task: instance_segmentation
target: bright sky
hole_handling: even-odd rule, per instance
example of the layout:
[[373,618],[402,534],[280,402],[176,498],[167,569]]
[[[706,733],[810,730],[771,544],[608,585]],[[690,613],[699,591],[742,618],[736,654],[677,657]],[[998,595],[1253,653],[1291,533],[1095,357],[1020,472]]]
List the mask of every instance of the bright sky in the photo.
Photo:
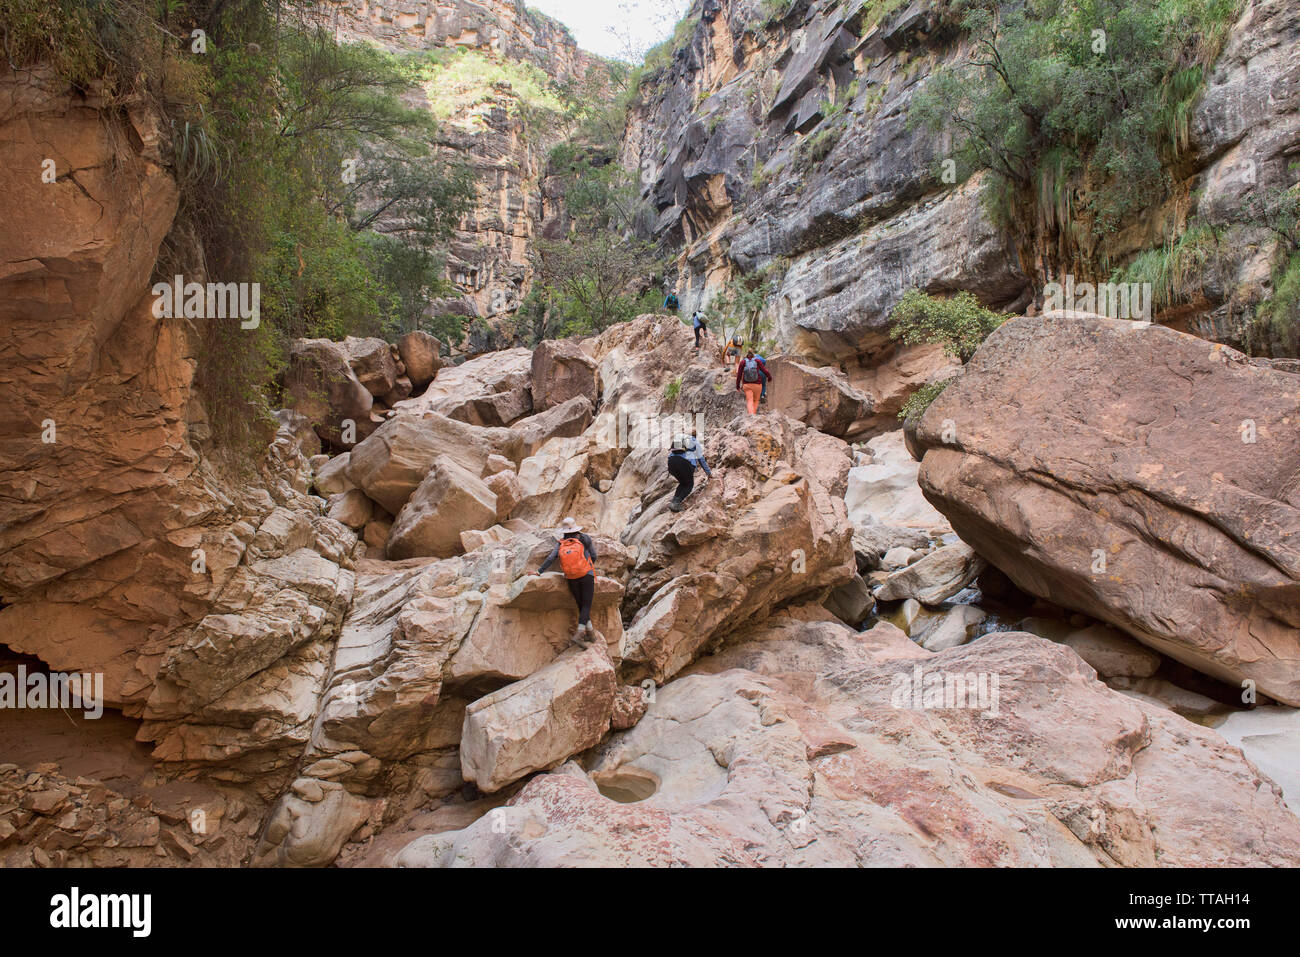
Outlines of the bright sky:
[[564,23],[570,30],[581,48],[605,56],[626,59],[633,53],[638,58],[650,47],[666,38],[689,5],[689,0],[525,0],[526,4]]

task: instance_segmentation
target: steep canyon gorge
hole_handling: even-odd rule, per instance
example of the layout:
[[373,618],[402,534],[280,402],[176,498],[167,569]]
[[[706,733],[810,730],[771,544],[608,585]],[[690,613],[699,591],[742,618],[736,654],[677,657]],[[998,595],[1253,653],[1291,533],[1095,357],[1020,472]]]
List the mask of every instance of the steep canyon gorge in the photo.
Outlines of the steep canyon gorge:
[[[1078,171],[1070,221],[1049,201],[998,209],[989,169],[946,181],[955,138],[918,123],[914,104],[932,77],[971,56],[976,39],[947,0],[694,0],[675,35],[633,74],[580,49],[564,26],[512,0],[336,0],[303,13],[335,39],[423,65],[402,100],[437,119],[427,156],[467,168],[473,195],[454,218],[423,315],[441,326],[288,333],[252,451],[223,442],[204,389],[203,313],[160,315],[156,282],[226,282],[205,239],[165,97],[68,75],[58,62],[9,62],[0,89],[0,212],[0,675],[99,675],[105,714],[6,703],[0,711],[0,860],[6,866],[1061,866],[1296,866],[1300,851],[1300,362],[1282,323],[1295,222],[1241,216],[1257,195],[1295,196],[1300,144],[1300,3],[1245,0],[1236,6],[1180,126],[1164,185],[1102,232],[1082,201],[1098,170]],[[631,293],[678,296],[681,308],[530,338],[521,321],[540,287],[538,248],[574,231],[573,170],[616,169],[633,184],[634,214],[614,235],[660,257]],[[1134,264],[1212,232],[1215,252],[1173,260],[1149,321],[1052,306],[1046,286],[1145,278]],[[909,290],[941,302],[965,292],[999,320],[968,353],[893,334]],[[595,544],[591,641],[574,642],[575,607],[563,574],[535,574],[570,517]],[[673,437],[694,428],[711,473],[680,506],[664,464]],[[722,355],[724,329],[764,352],[773,379],[757,415],[747,410],[735,359]],[[694,337],[687,316],[717,308],[747,282],[760,291],[743,323]],[[553,111],[565,96],[614,111],[621,124],[613,143]],[[927,408],[908,403],[944,383]]]

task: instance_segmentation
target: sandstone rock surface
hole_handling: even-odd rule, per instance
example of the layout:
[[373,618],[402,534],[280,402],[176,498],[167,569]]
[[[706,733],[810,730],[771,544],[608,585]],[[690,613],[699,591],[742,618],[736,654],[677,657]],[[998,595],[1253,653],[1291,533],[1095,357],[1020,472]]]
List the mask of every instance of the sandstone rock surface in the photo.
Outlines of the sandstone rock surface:
[[[1300,704],[1300,504],[1293,470],[1300,457],[1300,376],[1254,365],[1231,349],[1167,329],[1098,318],[1020,318],[1003,325],[981,348],[960,381],[942,394],[919,422],[918,441],[924,456],[919,479],[927,497],[947,515],[957,533],[1024,590],[1108,622],[1163,653],[1233,684],[1251,678],[1263,692],[1286,704]],[[943,420],[955,424],[955,442],[943,442]]]
[[[1285,863],[1300,854],[1300,821],[1283,805],[1278,789],[1214,732],[1108,690],[1070,650],[1031,636],[1006,632],[936,655],[918,648],[888,624],[861,635],[806,608],[778,615],[660,690],[639,724],[598,747],[586,773],[572,765],[533,778],[505,807],[463,830],[417,837],[389,859],[403,866],[859,866],[863,865],[1196,866]],[[910,688],[918,673],[946,675],[1001,675],[998,702],[954,707],[918,706]]]

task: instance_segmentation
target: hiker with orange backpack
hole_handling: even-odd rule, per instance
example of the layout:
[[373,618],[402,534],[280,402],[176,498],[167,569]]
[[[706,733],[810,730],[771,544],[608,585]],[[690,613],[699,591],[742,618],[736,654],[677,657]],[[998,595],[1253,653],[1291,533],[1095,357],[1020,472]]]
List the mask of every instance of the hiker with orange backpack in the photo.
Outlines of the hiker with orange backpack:
[[594,639],[595,633],[589,619],[594,598],[596,550],[590,537],[583,533],[572,517],[564,519],[558,531],[558,541],[536,574],[541,575],[558,559],[579,612],[579,626],[572,640],[574,644],[585,647]]

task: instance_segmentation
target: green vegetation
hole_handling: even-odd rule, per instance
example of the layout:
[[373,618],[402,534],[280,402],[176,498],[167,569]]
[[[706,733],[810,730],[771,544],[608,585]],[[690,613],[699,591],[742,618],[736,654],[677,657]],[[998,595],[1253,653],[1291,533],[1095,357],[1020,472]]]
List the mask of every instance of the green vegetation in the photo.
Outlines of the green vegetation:
[[492,98],[500,85],[508,86],[522,109],[563,116],[567,108],[561,94],[542,70],[528,62],[495,59],[469,48],[451,48],[425,52],[413,56],[407,68],[428,96],[434,116],[440,120],[463,114],[471,108]]
[[122,0],[0,0],[0,38],[8,62],[19,65],[49,63],[57,74],[81,89],[104,79],[109,95],[126,90],[137,76],[153,87],[161,86],[160,59],[152,55],[160,46],[158,41],[149,42],[148,27],[152,20],[139,10],[140,5]]
[[1207,267],[1213,263],[1220,254],[1219,234],[1210,226],[1203,223],[1194,223],[1175,239],[1141,253],[1124,270],[1116,270],[1110,281],[1116,283],[1150,283],[1152,288],[1152,309],[1157,312],[1190,301],[1200,289],[1201,281]]
[[861,25],[858,36],[862,36],[886,17],[905,5],[908,0],[865,0],[862,4]]
[[642,64],[629,80],[630,87],[634,90],[640,86],[642,80],[655,77],[669,67],[677,52],[683,49],[689,41],[700,21],[698,17],[688,17],[678,22],[671,37],[647,51]]
[[784,164],[778,165],[775,169],[769,170],[765,164],[756,164],[751,175],[751,187],[756,191],[763,191],[779,175],[784,168]]
[[416,75],[410,65],[366,45],[338,45],[331,34],[303,26],[293,9],[307,4],[246,0],[0,0],[0,41],[13,64],[48,63],[75,86],[98,85],[112,98],[142,97],[172,126],[173,164],[182,195],[176,222],[159,258],[156,277],[203,275],[212,281],[261,284],[260,325],[253,331],[219,320],[197,324],[197,381],[219,445],[233,447],[258,438],[266,419],[268,392],[292,337],[387,333],[415,326],[426,299],[443,292],[441,248],[473,195],[469,173],[430,155],[434,120],[402,102]]
[[955,377],[943,381],[922,386],[913,393],[904,404],[898,414],[898,418],[903,421],[922,415],[939,395],[954,381]]
[[[1253,189],[1225,225],[1216,227],[1201,221],[1191,221],[1181,233],[1157,247],[1143,251],[1124,268],[1113,272],[1111,282],[1151,283],[1153,308],[1158,312],[1201,300],[1214,300],[1213,290],[1227,290],[1228,317],[1238,319],[1237,344],[1253,355],[1295,355],[1300,352],[1300,183],[1289,188]],[[1272,294],[1261,300],[1255,284],[1235,285],[1242,257],[1261,247],[1261,232],[1265,249],[1275,245],[1275,260],[1270,278]]]
[[961,171],[991,170],[998,184],[993,206],[1023,224],[1031,224],[1043,248],[1059,236],[1075,256],[1086,261],[1095,255],[1098,240],[1116,229],[1120,221],[1159,198],[1169,183],[1167,168],[1186,144],[1190,112],[1202,88],[1206,66],[1212,62],[1244,0],[1028,0],[1025,4],[1002,5],[982,0],[961,0],[953,5],[971,42],[971,53],[963,64],[936,72],[913,104],[911,122],[957,134],[960,146],[953,158]]
[[769,341],[770,323],[762,317],[768,300],[778,286],[776,272],[784,266],[775,264],[766,270],[731,277],[710,302],[707,312],[711,328],[718,330],[723,343],[728,343],[734,338],[739,338],[750,348],[763,348]]
[[681,378],[677,377],[667,383],[664,392],[664,398],[669,403],[674,402],[680,393],[682,382]]
[[[1272,296],[1257,307],[1255,325],[1247,331],[1247,347],[1280,355],[1300,356],[1300,182],[1286,189],[1261,190],[1251,195],[1240,214],[1247,224],[1265,229],[1277,243],[1277,259],[1272,275]],[[1291,164],[1292,172],[1300,171],[1300,164]]]
[[1300,253],[1293,251],[1273,273],[1273,295],[1259,306],[1257,314],[1259,320],[1265,325],[1266,329],[1252,330],[1248,334],[1248,346],[1256,339],[1265,339],[1265,331],[1278,345],[1269,349],[1283,355],[1295,356],[1300,354]]
[[932,297],[917,289],[909,289],[890,313],[890,337],[907,345],[938,343],[943,345],[947,353],[965,363],[971,358],[978,347],[1007,317],[984,308],[973,294],[964,290],[947,299]]
[[756,18],[751,28],[760,29],[771,27],[778,23],[789,14],[796,0],[763,0],[758,9]]
[[651,245],[633,237],[631,228],[637,211],[636,191],[626,171],[603,149],[567,144],[557,147],[551,154],[551,172],[565,176],[563,207],[571,220],[569,232],[562,238],[538,240],[532,257],[537,275],[534,290],[516,316],[514,334],[521,341],[532,344],[546,338],[600,332],[611,325],[654,310],[661,302],[652,282],[658,267]]
[[803,139],[799,144],[799,154],[802,165],[806,168],[810,167],[824,160],[834,148],[843,132],[843,128],[838,125],[829,125],[824,121],[816,132]]

